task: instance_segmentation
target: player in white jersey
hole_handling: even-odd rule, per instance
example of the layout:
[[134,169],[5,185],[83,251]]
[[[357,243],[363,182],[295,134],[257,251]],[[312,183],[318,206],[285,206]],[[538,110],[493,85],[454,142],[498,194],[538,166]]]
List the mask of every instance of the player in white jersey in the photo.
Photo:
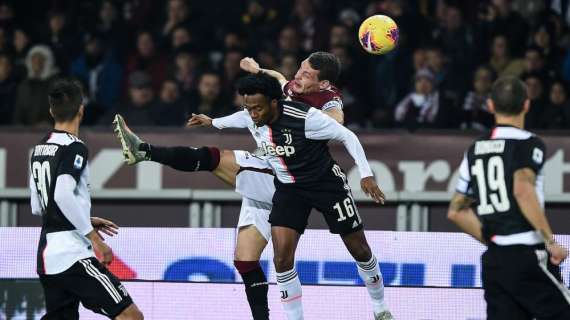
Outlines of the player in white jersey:
[[[50,113],[55,121],[55,128],[34,147],[30,162],[31,175],[30,180],[31,202],[32,213],[42,217],[42,229],[38,248],[37,263],[37,271],[44,290],[47,313],[42,320],[79,319],[78,308],[80,302],[88,309],[112,319],[143,319],[143,316],[121,283],[105,266],[111,263],[113,256],[111,249],[103,242],[98,232],[101,231],[109,235],[116,233],[117,226],[112,222],[98,218],[90,218],[91,201],[88,188],[89,182],[88,153],[87,146],[77,137],[84,110],[81,86],[77,82],[67,79],[57,79],[52,85],[49,94]],[[100,253],[103,258],[102,263],[96,259],[95,252]]]

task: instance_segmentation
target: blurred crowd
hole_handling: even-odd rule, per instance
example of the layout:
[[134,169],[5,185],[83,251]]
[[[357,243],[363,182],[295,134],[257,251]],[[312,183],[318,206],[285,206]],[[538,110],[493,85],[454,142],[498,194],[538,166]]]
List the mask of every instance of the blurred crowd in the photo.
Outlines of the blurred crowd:
[[[72,75],[83,83],[87,93],[84,125],[110,125],[114,113],[122,113],[130,125],[151,126],[183,126],[191,113],[203,113],[216,117],[236,111],[241,103],[232,84],[243,74],[238,64],[243,57],[253,57],[262,67],[280,71],[289,79],[293,79],[301,61],[314,51],[328,51],[337,55],[342,63],[342,72],[336,84],[343,93],[346,125],[355,128],[405,128],[411,131],[421,128],[457,128],[483,130],[492,126],[493,119],[485,104],[494,79],[504,75],[516,75],[526,82],[531,103],[527,126],[531,129],[565,129],[570,127],[570,65],[569,0],[490,0],[486,1],[402,0],[217,0],[213,1],[181,0],[99,0],[16,0],[0,3],[0,125],[44,126],[51,123],[46,95],[50,79],[62,75]],[[358,44],[357,29],[362,20],[373,14],[387,14],[399,24],[400,38],[397,49],[383,56],[375,56],[365,53]]]

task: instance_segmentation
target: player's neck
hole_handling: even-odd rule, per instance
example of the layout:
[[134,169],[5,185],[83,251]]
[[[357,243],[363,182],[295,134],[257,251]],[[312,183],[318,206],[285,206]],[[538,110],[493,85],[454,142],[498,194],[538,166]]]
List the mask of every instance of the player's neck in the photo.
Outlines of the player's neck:
[[520,129],[524,129],[524,115],[509,116],[505,116],[496,114],[495,116],[496,124],[497,126],[502,125],[506,125],[515,127]]
[[69,121],[67,122],[56,122],[54,128],[55,130],[64,131],[71,134],[75,136],[79,136],[79,125],[75,122],[77,121]]

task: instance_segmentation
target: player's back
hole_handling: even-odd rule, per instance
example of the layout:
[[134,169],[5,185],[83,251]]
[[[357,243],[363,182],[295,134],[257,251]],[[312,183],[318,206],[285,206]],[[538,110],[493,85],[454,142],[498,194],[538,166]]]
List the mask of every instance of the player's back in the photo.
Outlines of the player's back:
[[516,170],[528,168],[534,171],[536,175],[536,190],[542,206],[544,204],[542,167],[544,162],[545,146],[541,139],[529,132],[521,129],[509,126],[497,126],[489,134],[478,139],[472,144],[466,153],[460,168],[460,181],[458,187],[458,191],[469,195],[476,200],[474,209],[483,224],[483,234],[485,238],[499,244],[535,244],[542,241],[540,237],[522,214],[514,195],[514,177]]
[[30,191],[38,201],[42,216],[42,229],[38,251],[38,273],[42,274],[46,273],[50,274],[63,271],[80,258],[92,256],[92,250],[90,241],[74,227],[72,223],[65,217],[55,200],[55,191],[59,175],[69,174],[76,180],[77,184],[75,191],[81,211],[73,214],[89,214],[91,205],[88,187],[87,149],[83,142],[76,137],[66,132],[53,130],[34,147],[30,161],[31,176],[30,181]]

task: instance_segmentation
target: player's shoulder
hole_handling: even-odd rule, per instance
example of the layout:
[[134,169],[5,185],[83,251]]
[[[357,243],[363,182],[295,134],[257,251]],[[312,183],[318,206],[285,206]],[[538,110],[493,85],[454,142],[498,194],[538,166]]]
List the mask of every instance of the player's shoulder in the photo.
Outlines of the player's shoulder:
[[311,106],[307,104],[300,102],[294,101],[282,100],[281,102],[283,110],[283,114],[290,117],[299,118],[306,118],[308,113],[311,108]]

